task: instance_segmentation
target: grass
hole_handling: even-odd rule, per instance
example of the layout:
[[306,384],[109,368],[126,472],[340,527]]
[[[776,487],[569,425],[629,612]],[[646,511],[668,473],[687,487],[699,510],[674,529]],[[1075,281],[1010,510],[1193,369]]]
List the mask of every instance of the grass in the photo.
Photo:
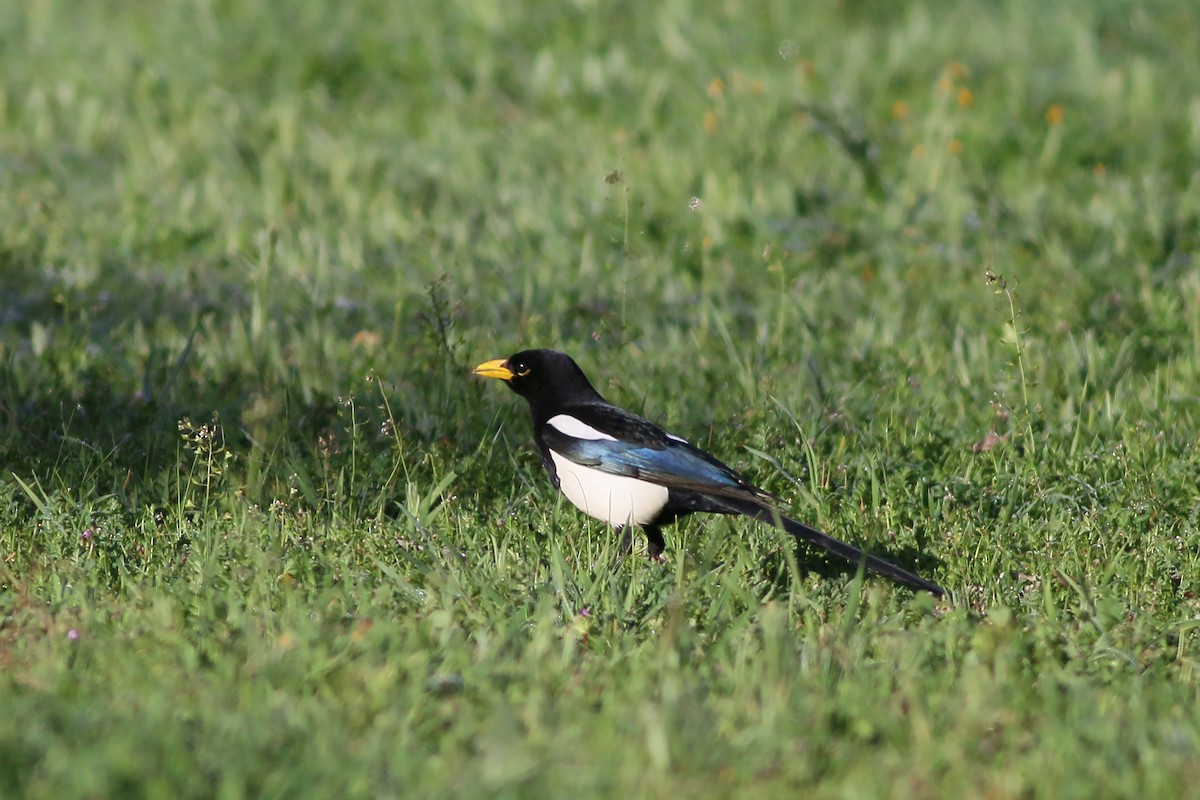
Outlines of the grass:
[[[498,796],[1182,797],[1200,781],[1200,728],[1195,717],[1200,640],[1200,458],[1196,436],[1200,374],[1197,14],[1188,3],[1087,2],[758,4],[412,4],[130,3],[45,1],[0,9],[0,795],[32,797]],[[668,531],[669,564],[615,560],[616,538],[557,499],[531,450],[524,405],[500,387],[469,378],[473,364],[532,345],[571,351],[610,399],[668,424],[792,503],[797,516],[927,574],[956,592],[944,605],[847,570],[750,522],[695,517]]]

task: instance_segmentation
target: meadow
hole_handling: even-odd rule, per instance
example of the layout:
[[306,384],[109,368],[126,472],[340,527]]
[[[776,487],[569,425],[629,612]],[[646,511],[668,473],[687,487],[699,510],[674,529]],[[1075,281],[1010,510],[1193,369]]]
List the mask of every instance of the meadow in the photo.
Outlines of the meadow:
[[[1183,798],[1200,787],[1200,435],[1200,8],[1182,0],[711,2],[616,2],[35,0],[0,5],[0,796],[36,798],[483,797]],[[750,521],[694,516],[667,530],[667,563],[617,557],[618,537],[556,496],[533,451],[525,403],[471,367],[533,345],[569,351],[608,398],[690,438],[783,499],[793,515],[938,581],[955,594],[943,603],[855,571]]]

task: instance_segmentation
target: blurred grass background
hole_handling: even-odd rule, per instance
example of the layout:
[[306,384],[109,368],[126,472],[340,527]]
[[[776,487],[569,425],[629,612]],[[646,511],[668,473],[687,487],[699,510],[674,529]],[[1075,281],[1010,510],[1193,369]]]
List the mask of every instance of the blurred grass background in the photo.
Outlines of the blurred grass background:
[[[1200,554],[1196,387],[1200,381],[1200,170],[1200,12],[1186,2],[1023,2],[629,3],[143,2],[36,0],[0,8],[0,794],[31,797],[496,796],[1183,797],[1200,781],[1195,711]],[[468,376],[471,365],[533,345],[570,351],[608,397],[707,447],[830,532],[915,567],[957,592],[946,606],[847,571],[745,521],[690,519],[668,532],[669,566],[630,559],[614,570],[611,532],[559,503],[532,451],[523,403]]]

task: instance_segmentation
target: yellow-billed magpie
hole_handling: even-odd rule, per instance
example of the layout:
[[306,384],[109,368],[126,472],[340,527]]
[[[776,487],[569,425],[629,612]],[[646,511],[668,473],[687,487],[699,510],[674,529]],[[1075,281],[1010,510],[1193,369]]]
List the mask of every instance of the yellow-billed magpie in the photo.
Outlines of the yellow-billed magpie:
[[637,524],[645,531],[650,557],[660,557],[666,545],[660,528],[694,511],[744,515],[769,524],[777,524],[793,536],[809,542],[907,586],[942,596],[946,593],[941,586],[778,513],[776,498],[752,485],[715,457],[640,417],[607,402],[594,388],[571,356],[553,350],[537,349],[482,363],[473,370],[476,375],[500,379],[528,401],[532,414],[534,437],[544,465],[556,487],[580,510],[617,528],[626,530],[625,549],[630,548],[629,526]]

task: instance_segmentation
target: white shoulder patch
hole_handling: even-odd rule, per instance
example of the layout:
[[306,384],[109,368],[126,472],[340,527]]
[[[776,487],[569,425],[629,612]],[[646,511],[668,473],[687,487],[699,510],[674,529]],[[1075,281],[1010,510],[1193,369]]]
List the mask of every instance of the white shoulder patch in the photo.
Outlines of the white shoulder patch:
[[549,419],[547,423],[561,433],[574,438],[588,440],[609,440],[616,441],[615,437],[600,431],[572,416],[565,414],[559,414]]
[[667,438],[681,443],[688,444],[688,441],[685,439],[676,435],[670,433],[666,433]]

